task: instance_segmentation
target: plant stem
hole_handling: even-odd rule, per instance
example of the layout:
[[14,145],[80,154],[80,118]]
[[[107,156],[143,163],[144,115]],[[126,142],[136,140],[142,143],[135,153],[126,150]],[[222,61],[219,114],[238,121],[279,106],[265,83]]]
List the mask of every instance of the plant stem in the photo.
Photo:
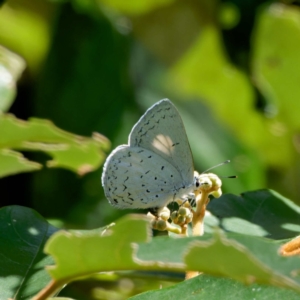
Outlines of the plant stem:
[[196,198],[196,209],[193,213],[192,227],[193,229],[193,236],[202,236],[204,233],[204,219],[206,208],[207,205],[209,201],[209,197],[207,196],[210,194],[204,191],[203,192],[197,195]]
[[57,291],[61,289],[63,285],[61,282],[53,280],[51,280],[51,282],[43,289],[36,295],[30,300],[45,300],[50,297],[54,295]]
[[[193,213],[192,228],[193,236],[202,236],[204,233],[204,219],[205,215],[206,207],[209,201],[209,192],[205,191],[200,192],[196,197],[196,209]],[[199,275],[199,271],[188,271],[187,270],[185,280],[195,277]]]

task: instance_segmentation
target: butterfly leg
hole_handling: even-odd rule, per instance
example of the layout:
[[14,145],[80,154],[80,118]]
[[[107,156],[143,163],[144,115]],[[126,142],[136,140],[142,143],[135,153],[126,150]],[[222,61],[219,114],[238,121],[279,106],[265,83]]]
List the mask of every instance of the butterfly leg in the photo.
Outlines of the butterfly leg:
[[189,199],[188,197],[181,197],[175,200],[175,202],[180,206],[184,205]]
[[180,198],[181,202],[182,201],[179,205],[181,206],[185,204],[188,201],[189,202],[191,206],[195,206],[196,204],[196,198],[194,193],[189,193],[187,196],[183,197]]
[[194,193],[189,193],[188,197],[189,195],[189,200],[190,204],[192,207],[196,206],[196,197]]

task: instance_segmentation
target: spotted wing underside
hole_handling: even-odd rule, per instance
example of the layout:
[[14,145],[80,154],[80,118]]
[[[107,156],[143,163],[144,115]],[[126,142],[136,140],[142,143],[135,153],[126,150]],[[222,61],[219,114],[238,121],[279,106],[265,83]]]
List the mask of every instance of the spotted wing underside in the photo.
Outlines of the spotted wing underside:
[[173,200],[175,195],[182,186],[182,179],[178,171],[175,167],[162,157],[151,151],[138,147],[133,147],[126,145],[122,145],[115,149],[106,160],[102,177],[102,182],[106,196],[111,204],[119,208],[144,208],[163,207]]
[[182,120],[177,110],[170,100],[166,99],[163,99],[148,109],[144,115],[140,119],[133,128],[129,137],[129,145],[132,147],[140,147],[152,151],[168,162],[176,168],[182,179],[181,183],[185,185],[190,185],[193,181],[193,177],[194,169],[192,156],[188,140]]

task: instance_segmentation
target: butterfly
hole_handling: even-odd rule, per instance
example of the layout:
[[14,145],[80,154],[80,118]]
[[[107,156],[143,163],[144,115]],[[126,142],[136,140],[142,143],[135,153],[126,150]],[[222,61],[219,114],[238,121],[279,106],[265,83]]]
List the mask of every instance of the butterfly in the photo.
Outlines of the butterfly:
[[194,171],[193,160],[191,150],[183,123],[178,111],[171,101],[167,99],[164,99],[151,106],[133,127],[129,136],[128,144],[119,146],[108,156],[104,165],[102,177],[102,184],[104,189],[105,195],[110,203],[114,206],[121,209],[149,209],[165,207],[169,203],[178,199],[184,201],[190,197],[193,197],[195,191],[199,188],[200,184],[204,184],[200,174]]

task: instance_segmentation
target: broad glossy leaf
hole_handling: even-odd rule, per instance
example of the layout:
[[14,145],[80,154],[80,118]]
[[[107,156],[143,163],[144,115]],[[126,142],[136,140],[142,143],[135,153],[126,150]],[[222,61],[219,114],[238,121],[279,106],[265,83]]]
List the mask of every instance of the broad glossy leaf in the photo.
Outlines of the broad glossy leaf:
[[51,279],[49,275],[44,268],[46,265],[53,264],[53,260],[50,256],[46,256],[43,251],[44,245],[47,240],[57,229],[51,225],[36,212],[28,208],[17,206],[9,206],[0,209],[0,223],[1,227],[0,242],[0,291],[1,299],[6,299],[10,298],[17,299],[25,299],[29,300],[35,294],[49,283]]
[[279,239],[292,238],[300,232],[300,208],[295,203],[272,190],[257,190],[259,191],[248,192],[244,193],[240,196],[229,194],[223,195],[221,198],[212,200],[207,209],[212,212],[215,216],[219,218],[219,225],[227,231],[236,232],[248,235],[265,236],[274,239]]
[[200,299],[201,300],[205,300],[209,299],[214,300],[226,299],[235,300],[251,300],[255,299],[260,300],[267,300],[271,299],[278,300],[284,299],[295,300],[299,299],[299,293],[289,290],[281,288],[255,284],[248,286],[227,278],[220,278],[202,274],[201,275],[168,288],[149,291],[139,295],[129,298],[132,300],[169,299],[194,300]]

